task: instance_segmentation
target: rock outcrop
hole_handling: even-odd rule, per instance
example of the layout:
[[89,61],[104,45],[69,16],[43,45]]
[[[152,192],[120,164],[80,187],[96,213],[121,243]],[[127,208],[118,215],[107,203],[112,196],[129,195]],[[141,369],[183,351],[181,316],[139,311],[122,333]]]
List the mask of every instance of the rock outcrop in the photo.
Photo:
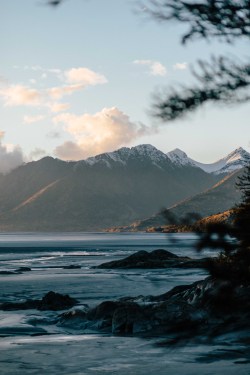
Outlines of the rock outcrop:
[[48,310],[56,311],[59,310],[65,310],[70,308],[76,305],[78,301],[68,295],[64,295],[50,291],[40,300],[27,300],[23,302],[7,302],[0,305],[0,310],[25,310],[29,309]]
[[162,249],[158,249],[151,252],[149,252],[142,250],[135,253],[123,259],[109,262],[101,264],[96,268],[110,269],[114,269],[119,268],[123,269],[134,268],[143,268],[147,269],[160,268],[197,268],[204,267],[205,263],[207,262],[207,258],[199,259],[192,259],[188,257],[180,257],[168,251]]
[[72,311],[64,313],[59,318],[58,325],[85,330],[94,330],[108,333],[119,334],[148,335],[154,335],[177,334],[181,336],[186,335],[193,336],[206,333],[205,334],[212,337],[216,335],[239,330],[250,330],[250,286],[233,285],[229,282],[209,278],[186,286],[179,286],[166,293],[159,296],[152,296],[132,298],[128,297],[120,299],[116,301],[106,301],[94,308],[87,311]]

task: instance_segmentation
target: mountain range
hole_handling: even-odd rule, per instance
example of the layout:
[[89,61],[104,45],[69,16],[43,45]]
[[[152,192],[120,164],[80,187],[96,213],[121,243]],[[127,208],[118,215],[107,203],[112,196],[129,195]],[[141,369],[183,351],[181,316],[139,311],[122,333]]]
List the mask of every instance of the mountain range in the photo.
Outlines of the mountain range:
[[[106,153],[77,162],[67,162],[49,157],[22,165],[5,175],[0,175],[0,231],[95,231],[104,230],[110,227],[127,225],[135,221],[142,220],[153,215],[163,207],[174,207],[178,202],[190,200],[213,188],[227,178],[228,172],[240,169],[250,156],[247,152],[240,148],[216,163],[209,169],[205,170],[208,166],[194,161],[179,149],[166,154],[150,145],[140,145],[132,148],[125,147],[110,153]],[[235,198],[229,194],[228,199],[233,206]],[[228,177],[229,181],[233,181],[233,177]],[[231,186],[235,183],[227,182]]]
[[196,166],[208,173],[221,174],[226,174],[244,167],[245,164],[250,161],[250,154],[246,151],[243,148],[239,147],[225,157],[213,163],[209,164],[201,163],[194,160],[188,157],[186,153],[179,149],[176,149],[166,154],[174,164],[181,165],[189,165]]

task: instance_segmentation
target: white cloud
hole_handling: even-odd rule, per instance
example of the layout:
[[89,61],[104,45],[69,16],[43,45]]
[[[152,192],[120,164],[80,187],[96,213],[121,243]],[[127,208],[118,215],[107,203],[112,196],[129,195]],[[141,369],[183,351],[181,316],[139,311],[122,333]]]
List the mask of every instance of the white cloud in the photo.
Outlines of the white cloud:
[[57,87],[50,88],[48,91],[49,96],[54,99],[60,99],[66,95],[70,95],[75,92],[83,89],[88,86],[90,86],[107,83],[107,80],[105,76],[95,72],[87,68],[80,67],[78,68],[73,68],[64,72],[64,74],[60,77],[64,77],[67,83],[66,85]]
[[128,144],[137,138],[148,133],[152,133],[152,129],[148,128],[144,124],[132,122],[128,116],[117,108],[113,107],[114,108],[105,108],[100,112],[93,115],[89,114],[84,114],[79,116],[69,113],[64,113],[54,117],[54,124],[64,123],[64,130],[70,134],[74,140],[66,142],[55,149],[55,154],[60,158],[66,160],[78,160],[101,153],[114,150],[120,147]]
[[59,99],[66,95],[70,95],[74,93],[76,91],[82,90],[85,86],[82,84],[73,84],[71,85],[54,87],[47,90],[47,92],[50,98],[58,100]]
[[46,117],[42,115],[36,115],[32,116],[26,115],[25,117],[24,115],[23,122],[23,123],[28,124],[35,123],[40,121],[44,119]]
[[176,70],[186,70],[188,66],[188,63],[187,62],[183,62],[181,63],[177,63],[173,65],[173,68]]
[[[29,79],[29,85],[19,84],[10,84],[4,79],[0,78],[0,99],[2,99],[5,106],[9,106],[13,107],[18,106],[30,106],[49,109],[53,113],[62,112],[68,110],[71,104],[67,103],[61,103],[60,99],[82,90],[89,86],[107,83],[105,76],[83,67],[69,69],[65,71],[56,68],[46,69],[38,65],[33,66],[16,67],[19,69],[30,70],[33,74],[38,71],[39,77]],[[55,75],[60,80],[64,82],[60,85],[55,85],[54,87],[40,88],[42,87],[36,88],[33,86],[40,83],[42,79],[46,79],[49,73]],[[33,123],[39,121],[43,118],[40,114],[36,116],[25,116],[23,120],[26,123]]]
[[164,65],[157,61],[147,60],[136,60],[135,59],[134,64],[140,65],[144,65],[148,66],[150,70],[150,74],[156,76],[165,76],[167,73],[166,67]]
[[21,146],[17,146],[10,144],[7,145],[2,143],[3,135],[4,137],[4,132],[0,131],[0,173],[7,173],[13,169],[20,165],[24,162],[24,158],[23,153],[20,147]]
[[71,84],[77,83],[82,84],[86,86],[94,85],[107,83],[107,80],[105,76],[95,72],[87,68],[81,67],[77,68],[73,68],[69,70],[64,72],[65,77],[67,82]]
[[55,112],[53,113],[65,111],[69,109],[70,108],[70,104],[68,103],[60,103],[57,102],[53,103],[49,103],[48,106],[50,108],[51,112]]
[[11,106],[28,105],[35,106],[40,105],[42,97],[41,98],[41,93],[37,90],[36,89],[32,89],[26,86],[17,84],[13,84],[13,85],[6,86],[0,89],[0,95],[3,99],[6,106]]

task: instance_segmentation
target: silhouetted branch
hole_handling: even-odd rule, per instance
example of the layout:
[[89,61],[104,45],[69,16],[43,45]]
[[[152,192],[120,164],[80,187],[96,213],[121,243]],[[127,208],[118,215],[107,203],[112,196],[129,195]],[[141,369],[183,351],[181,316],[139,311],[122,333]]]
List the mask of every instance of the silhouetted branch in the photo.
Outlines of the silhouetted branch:
[[230,43],[236,38],[244,36],[245,37],[250,37],[250,0],[210,0],[188,1],[164,0],[144,0],[143,3],[148,13],[159,21],[169,21],[174,20],[188,25],[189,29],[187,33],[182,36],[182,43],[186,43],[189,39],[198,38],[208,39],[212,37],[216,37],[225,40]]
[[242,65],[238,64],[227,58],[221,57],[217,58],[213,57],[210,62],[198,61],[199,70],[193,70],[193,74],[197,82],[196,86],[190,87],[180,86],[179,91],[172,87],[162,94],[155,94],[155,103],[153,109],[153,115],[165,121],[169,121],[184,117],[187,113],[195,110],[202,105],[207,102],[230,104],[242,103],[250,100],[250,95],[249,91],[250,83],[250,64]]

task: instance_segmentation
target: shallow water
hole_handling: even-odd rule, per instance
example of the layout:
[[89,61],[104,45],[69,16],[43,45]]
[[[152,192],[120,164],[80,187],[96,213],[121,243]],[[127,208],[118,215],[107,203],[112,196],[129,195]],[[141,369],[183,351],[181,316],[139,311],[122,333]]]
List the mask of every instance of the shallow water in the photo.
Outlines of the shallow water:
[[[112,270],[96,269],[92,267],[107,261],[124,257],[142,249],[150,251],[160,247],[180,255],[199,257],[210,253],[197,254],[194,248],[196,237],[191,234],[178,234],[174,236],[178,241],[173,240],[173,235],[155,234],[65,233],[15,234],[0,234],[0,271],[13,271],[21,267],[30,267],[32,271],[10,275],[0,275],[1,286],[0,295],[0,302],[24,300],[34,298],[42,298],[44,294],[51,290],[74,297],[83,305],[93,306],[102,301],[126,296],[155,295],[163,293],[177,285],[187,284],[206,277],[206,272],[200,269],[138,270]],[[162,339],[142,339],[135,337],[120,337],[57,327],[53,322],[55,317],[61,312],[42,312],[35,310],[0,312],[0,374],[110,374],[193,374],[195,370],[202,374],[235,374],[239,367],[242,375],[249,374],[249,364],[245,362],[245,347],[235,343],[235,337],[223,339],[221,343],[214,345],[201,344],[191,345],[191,343],[170,349],[164,346],[155,344]],[[79,265],[81,269],[63,269],[69,265]],[[221,353],[229,353],[222,357]]]

